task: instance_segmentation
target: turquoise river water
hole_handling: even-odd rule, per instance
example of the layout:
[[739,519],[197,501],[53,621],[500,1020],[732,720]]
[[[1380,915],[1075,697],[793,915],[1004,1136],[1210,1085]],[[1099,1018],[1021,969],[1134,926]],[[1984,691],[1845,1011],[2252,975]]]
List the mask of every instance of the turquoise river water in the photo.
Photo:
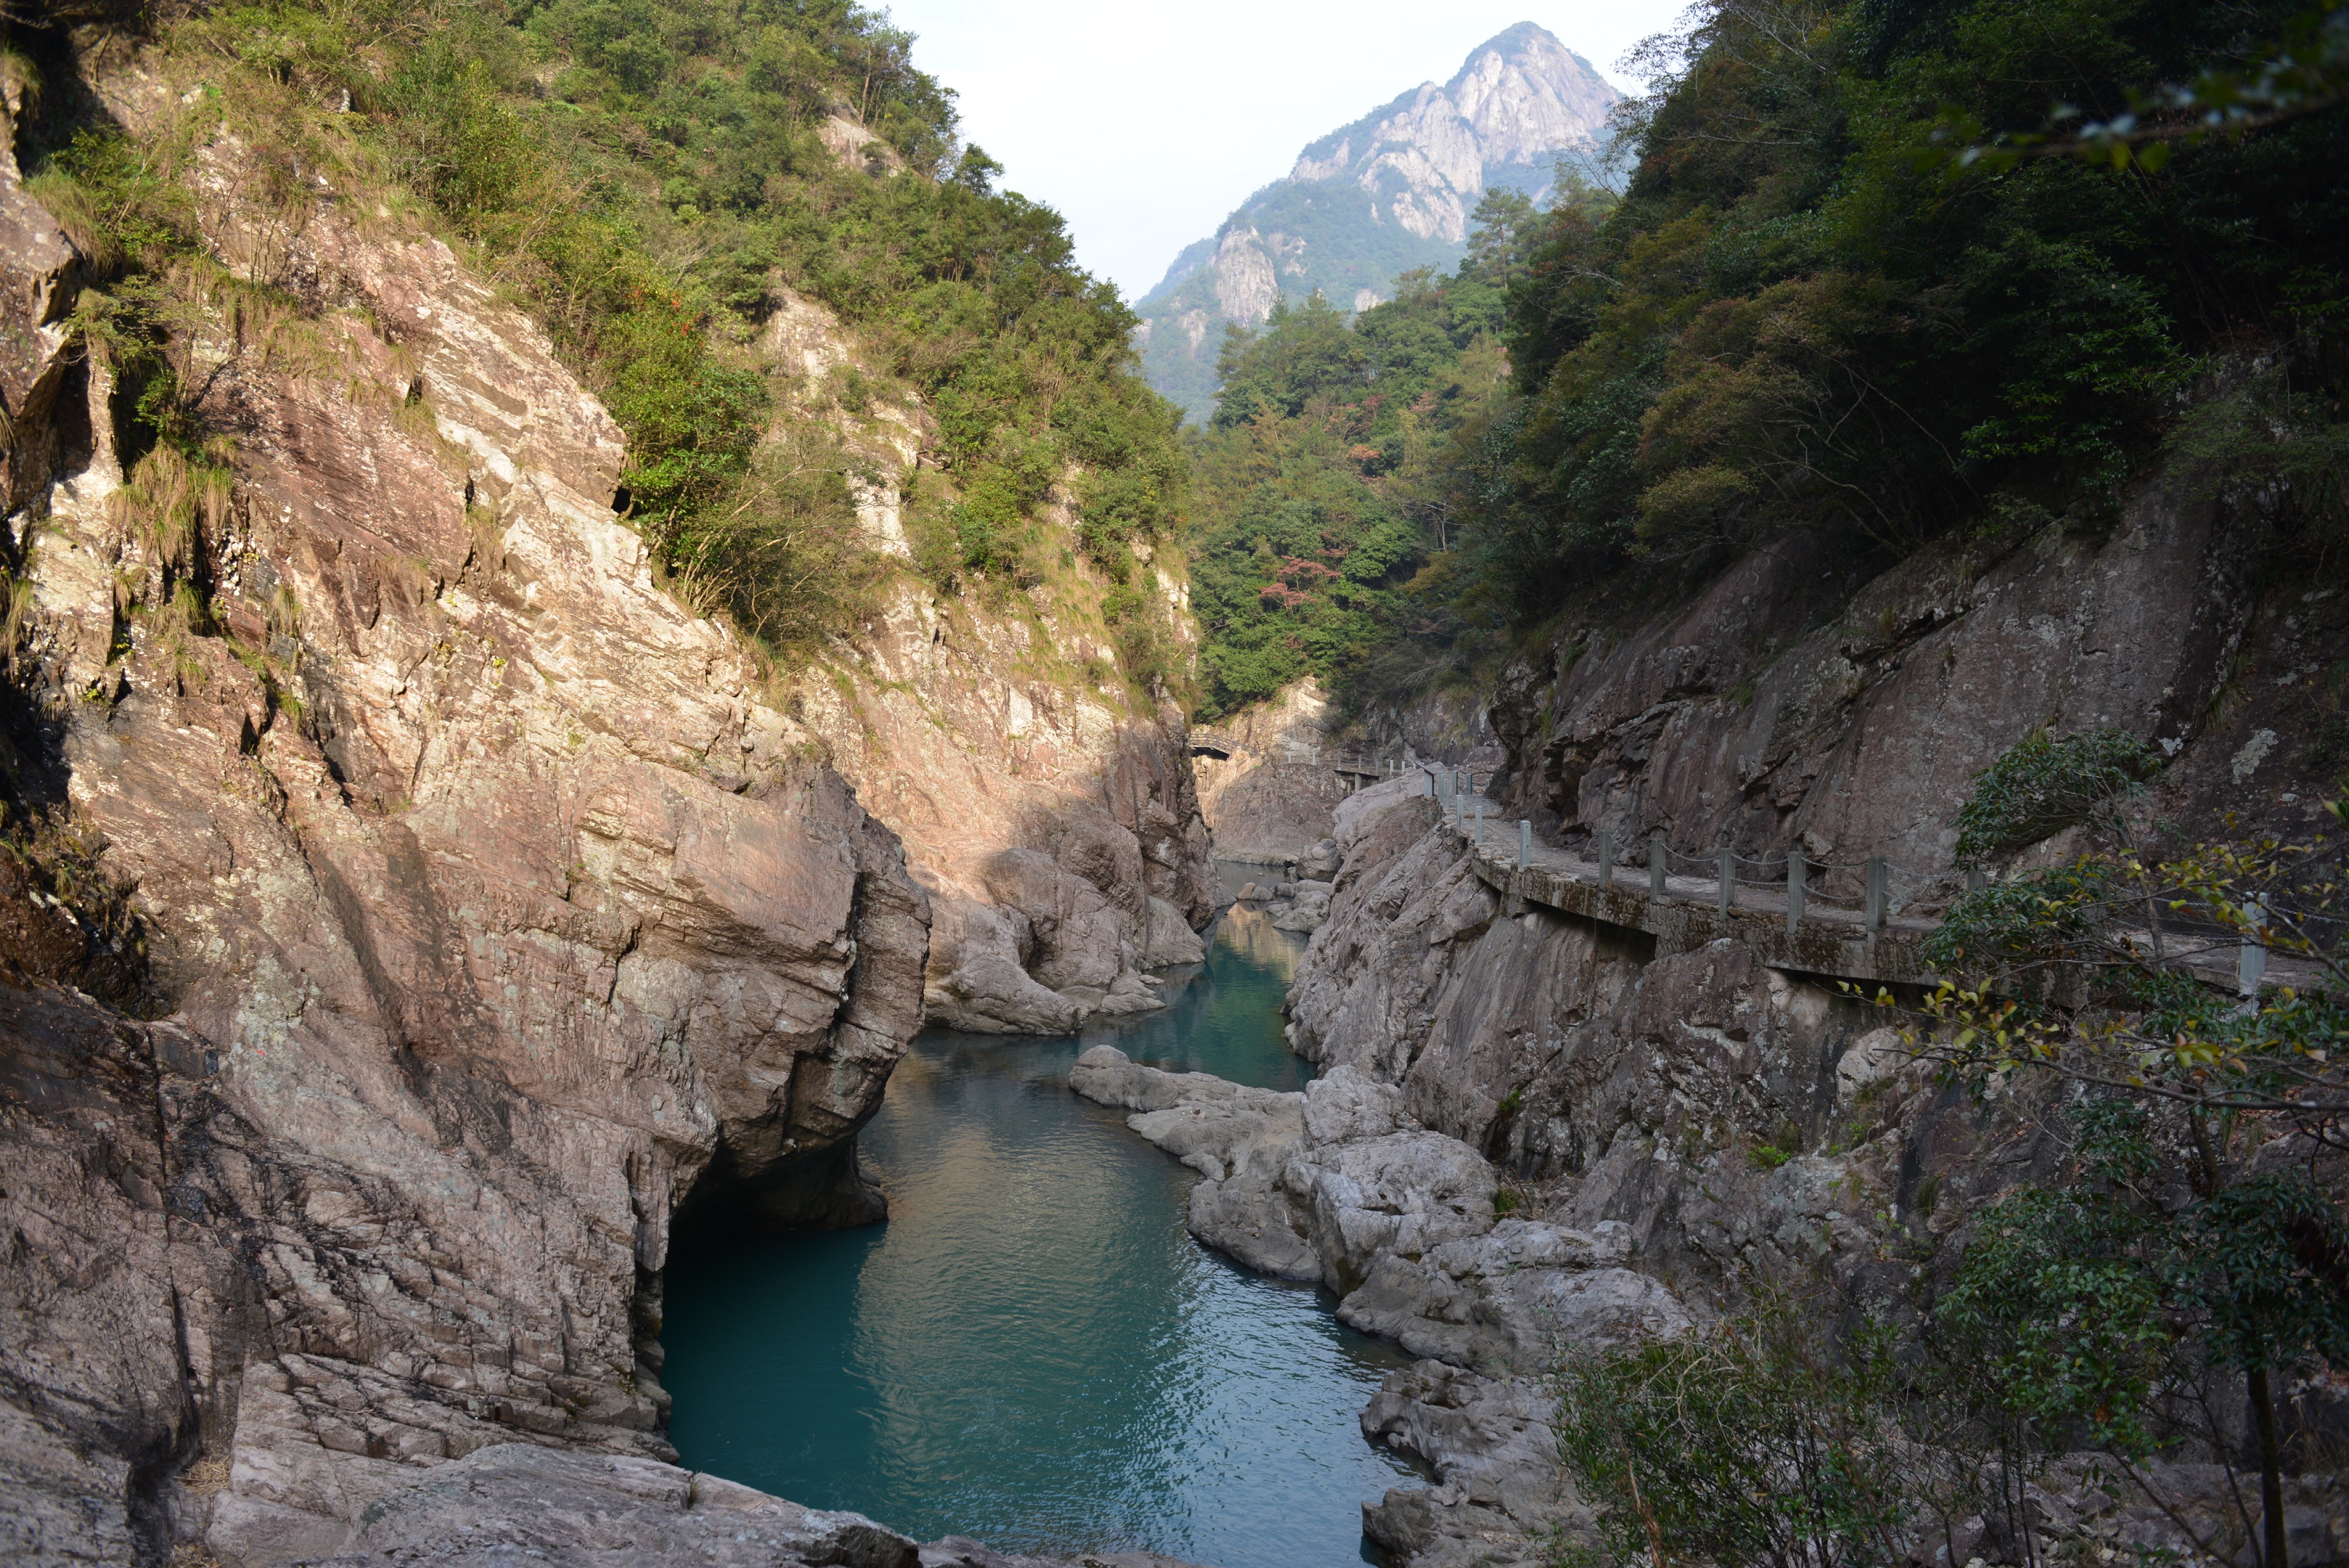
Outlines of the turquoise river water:
[[1257,1278],[1199,1247],[1181,1227],[1192,1174],[1065,1086],[1069,1067],[1084,1046],[1107,1039],[1141,1060],[1270,1087],[1299,1088],[1309,1070],[1285,1048],[1277,1011],[1301,942],[1244,913],[1219,925],[1206,963],[1164,1012],[1073,1042],[926,1033],[899,1067],[861,1147],[892,1203],[885,1226],[763,1241],[677,1262],[667,1277],[665,1382],[676,1398],[671,1436],[688,1464],[818,1507],[854,1510],[924,1540],[953,1532],[1017,1552],[1147,1549],[1225,1568],[1321,1568],[1366,1561],[1358,1507],[1412,1473],[1361,1438],[1355,1417],[1400,1354],[1338,1324],[1327,1293]]

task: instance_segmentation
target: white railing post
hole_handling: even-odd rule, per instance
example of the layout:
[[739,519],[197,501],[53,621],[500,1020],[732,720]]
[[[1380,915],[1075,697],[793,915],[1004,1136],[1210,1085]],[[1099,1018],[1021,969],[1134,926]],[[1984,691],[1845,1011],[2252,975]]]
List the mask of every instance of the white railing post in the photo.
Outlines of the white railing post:
[[1651,835],[1650,852],[1650,895],[1652,900],[1661,900],[1666,898],[1669,871],[1669,850],[1665,835],[1659,830]]
[[1522,869],[1529,866],[1531,847],[1531,825],[1529,819],[1520,819],[1518,823],[1518,845],[1517,866]]
[[1724,916],[1730,913],[1734,902],[1734,852],[1724,847],[1719,854],[1717,878],[1718,912]]
[[2240,997],[2247,1001],[2256,1001],[2267,965],[2268,952],[2264,943],[2259,940],[2258,931],[2265,924],[2265,909],[2258,899],[2247,901],[2243,909],[2250,929],[2241,943],[2239,954],[2238,989]]
[[1611,872],[1613,851],[1610,830],[1601,827],[1595,833],[1595,857],[1597,867],[1597,885],[1603,888],[1611,885]]
[[1806,862],[1802,850],[1789,849],[1787,862],[1786,907],[1787,911],[1786,927],[1789,936],[1795,934],[1803,917],[1806,886]]
[[1882,856],[1872,856],[1868,858],[1866,876],[1866,928],[1871,940],[1881,931],[1887,919],[1888,882],[1886,863]]

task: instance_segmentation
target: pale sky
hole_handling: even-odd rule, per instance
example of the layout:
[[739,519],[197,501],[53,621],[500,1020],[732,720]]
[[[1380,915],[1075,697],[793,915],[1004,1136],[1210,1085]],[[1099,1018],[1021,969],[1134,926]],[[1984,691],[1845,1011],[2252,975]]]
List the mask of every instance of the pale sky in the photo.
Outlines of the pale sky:
[[895,22],[917,35],[916,63],[957,91],[964,135],[1008,168],[1001,184],[1058,209],[1068,221],[1082,265],[1135,299],[1155,285],[1182,246],[1208,234],[1250,192],[1285,173],[1302,146],[1426,80],[1446,81],[1475,47],[1519,20],[1539,23],[1628,92],[1638,88],[1616,66],[1643,36],[1673,29],[1688,0],[890,0]]

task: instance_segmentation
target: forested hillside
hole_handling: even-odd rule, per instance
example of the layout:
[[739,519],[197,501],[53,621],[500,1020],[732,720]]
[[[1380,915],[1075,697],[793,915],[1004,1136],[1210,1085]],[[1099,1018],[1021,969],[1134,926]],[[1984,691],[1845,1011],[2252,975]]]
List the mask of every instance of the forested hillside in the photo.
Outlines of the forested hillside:
[[[151,44],[203,76],[161,135],[133,139],[69,105],[26,128],[30,184],[104,274],[75,326],[115,362],[156,470],[139,483],[168,485],[181,469],[205,470],[208,420],[180,330],[213,294],[237,295],[256,313],[296,309],[295,278],[232,275],[202,254],[184,176],[216,130],[247,142],[277,182],[282,212],[305,181],[416,206],[528,306],[626,431],[630,460],[618,505],[657,547],[680,589],[781,648],[837,627],[864,601],[879,565],[855,544],[843,455],[802,422],[765,445],[773,395],[746,349],[784,287],[826,304],[877,350],[883,379],[844,369],[831,392],[852,416],[918,392],[936,427],[907,516],[922,566],[940,584],[1032,582],[1061,548],[1036,519],[1066,481],[1081,550],[1122,583],[1132,567],[1127,545],[1169,534],[1185,484],[1171,411],[1132,374],[1129,315],[1111,287],[1079,271],[1058,215],[994,186],[1000,167],[958,138],[952,94],[909,65],[910,36],[854,4],[746,0],[568,0],[516,7],[482,0],[430,7],[281,3],[186,9],[161,17]],[[18,57],[26,77],[57,77],[53,103],[70,95],[67,60]],[[57,36],[25,29],[31,48]]]
[[[1450,275],[1422,268],[1397,279],[1397,297],[1352,319],[1317,292],[1299,306],[1278,303],[1260,333],[1230,328],[1217,366],[1222,385],[1208,429],[1187,433],[1199,521],[1194,532],[1194,606],[1206,638],[1201,670],[1202,712],[1213,717],[1260,700],[1302,675],[1358,683],[1376,649],[1407,639],[1423,617],[1408,588],[1415,574],[1450,545],[1454,447],[1505,389],[1508,363],[1498,339],[1535,211],[1522,193],[1495,190],[1480,204],[1469,257]],[[1585,185],[1583,202],[1604,200]]]
[[[1506,388],[1450,425],[1415,471],[1388,457],[1387,495],[1408,522],[1382,558],[1429,562],[1407,591],[1391,572],[1375,636],[1340,655],[1289,602],[1292,550],[1266,552],[1252,579],[1293,623],[1271,635],[1235,587],[1210,615],[1209,689],[1237,701],[1261,681],[1220,671],[1312,664],[1356,701],[1404,693],[1497,650],[1593,584],[1672,581],[1791,526],[1827,530],[1849,557],[1893,558],[1947,534],[2108,527],[2126,486],[2165,455],[2193,467],[2201,483],[2258,493],[2294,528],[2340,531],[2349,433],[2341,412],[2349,118],[2341,106],[2349,14],[2330,6],[1979,1],[1853,5],[1764,0],[1708,7],[1626,130],[1638,151],[1620,203],[1562,202],[1542,216],[1506,290]],[[1245,533],[1229,485],[1203,485],[1203,556]],[[1374,311],[1329,363],[1376,363]],[[1243,415],[1232,390],[1262,378],[1245,356],[1227,366],[1223,428]]]

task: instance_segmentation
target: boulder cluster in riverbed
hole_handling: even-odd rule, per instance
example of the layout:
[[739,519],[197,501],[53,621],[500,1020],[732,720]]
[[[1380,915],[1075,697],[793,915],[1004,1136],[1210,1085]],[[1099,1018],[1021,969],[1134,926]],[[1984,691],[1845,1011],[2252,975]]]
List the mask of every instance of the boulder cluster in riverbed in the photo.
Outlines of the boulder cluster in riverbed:
[[1168,1073],[1135,1063],[1112,1045],[1087,1050],[1071,1071],[1071,1087],[1089,1100],[1130,1110],[1129,1127],[1203,1175],[1189,1199],[1187,1228],[1202,1241],[1262,1273],[1323,1283],[1340,1295],[1339,1318],[1427,1359],[1392,1376],[1362,1417],[1365,1435],[1433,1465],[1441,1486],[1397,1490],[1366,1511],[1366,1529],[1381,1543],[1418,1555],[1444,1540],[1538,1550],[1537,1530],[1563,1509],[1547,1397],[1528,1377],[1547,1366],[1560,1343],[1595,1348],[1683,1330],[1692,1318],[1663,1283],[1629,1267],[1629,1228],[1606,1221],[1586,1231],[1495,1213],[1498,1182],[1492,1165],[1462,1141],[1423,1127],[1402,1113],[1401,1091],[1342,1064],[1299,1093],[1246,1087],[1201,1073]]
[[1247,881],[1236,895],[1237,903],[1262,909],[1270,915],[1276,929],[1309,934],[1319,928],[1329,917],[1340,853],[1336,841],[1325,837],[1291,862],[1287,878]]

